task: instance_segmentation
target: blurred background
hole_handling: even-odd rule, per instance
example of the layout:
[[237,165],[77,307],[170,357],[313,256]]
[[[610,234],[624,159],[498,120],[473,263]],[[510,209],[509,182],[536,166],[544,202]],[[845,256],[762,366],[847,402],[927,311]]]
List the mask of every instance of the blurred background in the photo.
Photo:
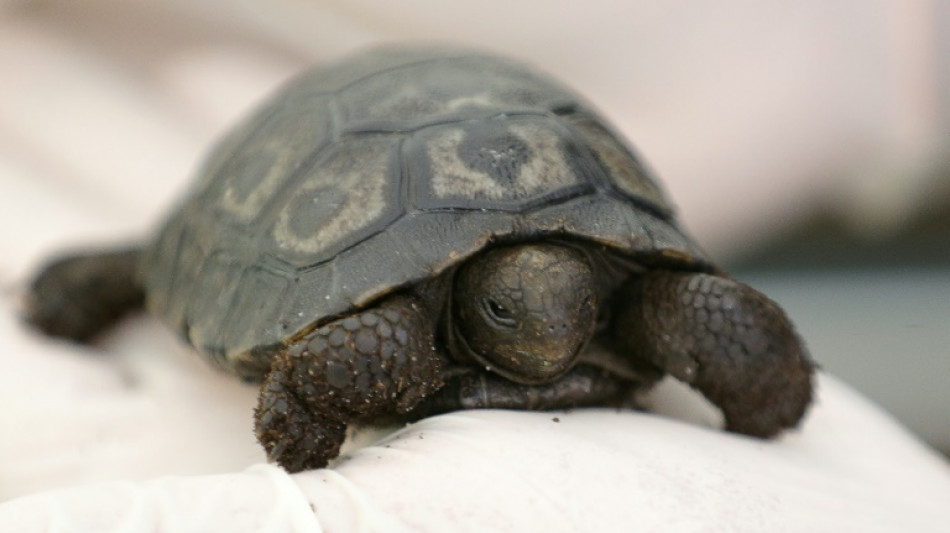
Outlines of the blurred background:
[[372,44],[406,41],[444,41],[471,45],[518,57],[558,77],[587,97],[631,140],[662,179],[688,230],[727,268],[784,305],[824,369],[853,385],[938,449],[950,453],[950,33],[950,2],[911,0],[650,1],[372,0],[221,0],[148,2],[143,0],[0,0],[0,282],[8,292],[18,291],[32,268],[55,249],[144,237],[187,186],[208,145],[253,104],[293,73]]

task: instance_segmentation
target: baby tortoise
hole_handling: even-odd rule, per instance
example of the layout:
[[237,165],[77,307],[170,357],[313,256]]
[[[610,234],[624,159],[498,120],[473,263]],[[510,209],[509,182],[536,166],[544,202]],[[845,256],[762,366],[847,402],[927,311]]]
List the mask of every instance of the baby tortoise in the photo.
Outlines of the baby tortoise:
[[[556,82],[507,59],[477,53],[439,49],[372,50],[295,78],[220,144],[209,159],[193,192],[144,248],[62,259],[48,267],[33,281],[28,320],[50,334],[87,341],[128,310],[145,304],[210,360],[245,379],[263,381],[255,419],[256,434],[270,458],[292,472],[322,466],[338,454],[348,423],[396,414],[410,418],[462,408],[550,409],[626,403],[631,392],[670,374],[694,387],[724,411],[727,430],[767,438],[798,424],[812,398],[813,365],[784,312],[767,297],[719,270],[678,226],[668,201],[641,162],[587,103]],[[584,350],[592,340],[608,350]]]

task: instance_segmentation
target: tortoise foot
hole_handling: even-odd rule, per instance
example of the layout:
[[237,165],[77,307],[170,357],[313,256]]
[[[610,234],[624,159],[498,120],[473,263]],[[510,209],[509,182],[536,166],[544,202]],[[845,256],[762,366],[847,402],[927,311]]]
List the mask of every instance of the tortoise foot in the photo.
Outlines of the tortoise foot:
[[814,366],[788,318],[778,305],[750,287],[732,279],[705,274],[657,271],[648,273],[628,284],[624,301],[631,303],[619,312],[614,325],[614,334],[624,347],[643,359],[689,384],[723,410],[727,430],[759,437],[771,437],[785,429],[798,425],[812,399],[812,380]]
[[434,349],[432,327],[410,298],[393,298],[379,307],[333,321],[303,336],[277,355],[263,384],[255,417],[256,433],[269,458],[291,472],[324,466],[339,453],[347,424],[354,420],[408,411],[428,395],[442,387],[441,371],[443,362]]
[[345,439],[346,425],[340,417],[324,416],[310,407],[313,398],[302,397],[297,390],[293,361],[283,358],[278,358],[262,386],[258,406],[255,412],[255,429],[258,440],[264,448],[270,461],[275,462],[291,473],[326,466],[329,460],[338,455],[340,447]]

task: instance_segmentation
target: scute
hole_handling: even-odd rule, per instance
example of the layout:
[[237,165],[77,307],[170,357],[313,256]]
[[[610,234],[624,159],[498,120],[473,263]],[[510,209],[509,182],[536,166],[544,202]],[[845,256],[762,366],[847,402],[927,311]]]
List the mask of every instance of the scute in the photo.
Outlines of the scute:
[[294,188],[280,198],[274,207],[275,215],[269,226],[265,247],[274,255],[299,266],[307,266],[322,258],[329,257],[384,227],[400,213],[398,196],[400,185],[398,159],[399,139],[392,136],[364,135],[334,143],[322,156],[296,176]]
[[566,118],[594,153],[609,180],[623,193],[632,198],[645,200],[668,216],[672,214],[659,184],[652,179],[649,172],[627,146],[618,141],[617,135],[609,131],[602,122],[589,115],[579,114]]
[[449,57],[411,63],[399,69],[388,69],[362,79],[349,86],[339,95],[345,131],[407,131],[431,124],[472,117],[487,117],[493,115],[543,111],[571,103],[575,99],[569,92],[549,80],[541,78],[517,64],[491,57]]
[[188,300],[185,312],[191,323],[188,333],[189,340],[195,347],[204,352],[212,350],[220,343],[219,330],[213,327],[219,320],[218,315],[230,313],[235,293],[239,285],[229,281],[241,276],[245,267],[225,250],[220,250],[205,259],[205,264],[192,285],[189,292],[201,294],[205,297]]
[[554,196],[577,194],[591,187],[589,178],[578,171],[576,164],[576,149],[568,143],[563,131],[552,118],[540,116],[524,117],[498,117],[484,120],[459,122],[427,129],[414,136],[407,149],[409,170],[413,186],[413,204],[420,209],[448,208],[471,209],[521,209],[530,204],[537,204]]
[[294,179],[301,166],[305,164],[329,142],[331,135],[330,95],[303,90],[288,90],[281,98],[226,139],[221,150],[212,157],[212,163],[204,172],[204,187],[198,194],[208,207],[212,208],[231,224],[250,225],[260,218],[262,210],[288,182]]
[[[210,354],[225,368],[230,368],[243,377],[252,379],[261,377],[269,368],[269,362],[259,360],[257,348],[278,342],[294,333],[290,327],[290,317],[282,317],[288,294],[297,280],[289,276],[281,269],[270,268],[265,264],[257,264],[247,267],[235,281],[239,288],[230,308],[231,312],[227,319],[218,322],[226,327],[220,329],[221,345],[217,347],[205,347],[206,353]],[[270,342],[262,342],[261,339],[276,339]],[[221,313],[218,317],[225,318],[226,313]],[[222,347],[233,347],[230,351]]]
[[194,190],[161,231],[145,257],[147,305],[218,363],[247,378],[262,378],[275,347],[317,323],[371,304],[390,292],[446,271],[494,242],[562,238],[584,239],[638,258],[646,264],[655,257],[687,269],[712,270],[702,251],[678,228],[661,190],[629,149],[623,145],[590,107],[559,84],[514,62],[471,52],[433,49],[374,50],[296,78],[224,140],[211,155]]

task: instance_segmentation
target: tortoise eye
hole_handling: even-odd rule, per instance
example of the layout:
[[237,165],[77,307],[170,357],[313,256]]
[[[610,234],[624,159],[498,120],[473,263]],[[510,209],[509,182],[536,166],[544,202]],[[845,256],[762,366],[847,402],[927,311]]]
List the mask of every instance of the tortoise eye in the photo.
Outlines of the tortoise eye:
[[494,322],[502,326],[511,327],[515,326],[517,322],[513,311],[503,305],[493,298],[487,297],[483,299],[483,307],[487,316]]

